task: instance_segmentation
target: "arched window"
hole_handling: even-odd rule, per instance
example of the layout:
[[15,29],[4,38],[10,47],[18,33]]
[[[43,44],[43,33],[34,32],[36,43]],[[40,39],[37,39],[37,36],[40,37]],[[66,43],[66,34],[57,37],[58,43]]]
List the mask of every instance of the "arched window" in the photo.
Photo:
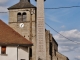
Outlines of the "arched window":
[[22,15],[23,22],[25,22],[27,17],[27,14],[24,12]]
[[17,16],[17,22],[22,22],[22,17],[21,13],[18,13]]

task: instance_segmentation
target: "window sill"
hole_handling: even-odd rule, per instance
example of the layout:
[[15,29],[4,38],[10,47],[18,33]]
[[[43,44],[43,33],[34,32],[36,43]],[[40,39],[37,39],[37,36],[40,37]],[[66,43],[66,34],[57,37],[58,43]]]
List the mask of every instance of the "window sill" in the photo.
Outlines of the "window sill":
[[8,54],[0,54],[2,56],[8,56]]

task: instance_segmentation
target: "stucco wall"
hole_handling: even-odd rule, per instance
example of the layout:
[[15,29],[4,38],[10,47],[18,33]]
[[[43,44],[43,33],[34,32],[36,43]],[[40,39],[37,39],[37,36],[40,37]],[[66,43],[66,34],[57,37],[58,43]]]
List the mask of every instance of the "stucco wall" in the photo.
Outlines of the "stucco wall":
[[12,46],[14,47],[8,46],[6,48],[6,55],[2,55],[1,52],[1,45],[0,47],[0,60],[17,60],[17,47],[15,46],[16,47]]
[[[21,60],[22,59],[29,60],[29,58],[28,47],[18,47],[18,48],[17,50],[17,46],[7,46],[6,49],[6,54],[2,55],[1,52],[1,45],[0,48],[0,60]],[[18,55],[17,56],[17,54],[18,54]]]
[[29,60],[29,58],[28,47],[19,47],[18,50],[18,60],[25,59],[25,60]]

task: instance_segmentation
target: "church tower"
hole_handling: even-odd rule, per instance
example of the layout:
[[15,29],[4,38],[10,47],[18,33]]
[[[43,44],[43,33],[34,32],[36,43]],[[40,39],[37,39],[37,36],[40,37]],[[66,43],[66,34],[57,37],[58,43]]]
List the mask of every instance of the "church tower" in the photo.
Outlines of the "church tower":
[[20,0],[18,3],[8,8],[9,12],[9,26],[13,28],[13,29],[19,33],[24,37],[31,41],[33,44],[33,45],[29,50],[30,54],[29,55],[29,60],[36,60],[36,53],[35,55],[36,49],[36,14],[35,10],[36,12],[36,7],[30,3],[30,0]]

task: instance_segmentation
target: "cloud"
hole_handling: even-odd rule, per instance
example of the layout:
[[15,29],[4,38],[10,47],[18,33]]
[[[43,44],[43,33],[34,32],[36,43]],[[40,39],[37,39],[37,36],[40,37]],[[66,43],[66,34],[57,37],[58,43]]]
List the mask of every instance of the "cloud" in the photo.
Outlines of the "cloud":
[[46,18],[49,20],[59,23],[62,23],[56,18],[58,17],[48,14],[46,14]]
[[4,12],[8,11],[6,6],[0,6],[0,12]]
[[80,56],[76,56],[75,58],[76,60],[80,60]]
[[65,28],[64,24],[62,27],[61,25],[61,28]]
[[67,46],[69,45],[65,46],[59,46],[59,48],[58,48],[60,52],[67,52],[74,51],[76,47],[72,46]]
[[80,46],[74,50],[77,51],[75,52],[80,53]]
[[69,51],[69,47],[67,46],[63,46],[58,48],[59,50],[59,51],[63,52],[67,51],[65,52]]
[[6,3],[10,0],[0,0],[0,12],[4,12],[7,11],[7,7]]
[[[60,34],[56,34],[56,35],[54,35],[54,37],[55,39],[58,43],[59,44],[59,51],[63,52],[76,51],[78,47],[79,48],[78,43],[80,43],[80,31],[78,31],[77,29],[69,30],[69,31],[61,31],[61,32],[59,32]],[[63,36],[59,35],[62,34]],[[66,38],[63,37],[64,35]],[[73,43],[72,41],[74,41]],[[65,39],[68,38],[68,39]],[[72,40],[72,41],[69,41]],[[71,39],[69,40],[69,39]]]
[[0,0],[0,4],[6,3],[8,0]]
[[[7,15],[8,16],[8,11],[6,6],[0,6],[0,13],[1,11],[0,15],[0,19],[5,17],[5,19]],[[3,13],[3,12],[7,12],[7,13]]]
[[[59,39],[65,40],[65,38],[63,38],[60,34],[64,35],[62,36],[64,36],[68,38],[69,38],[73,39],[74,42],[74,38],[75,39],[79,40],[77,39],[80,39],[80,31],[79,31],[76,29],[68,31],[62,31],[58,33],[61,33],[56,35],[54,35],[54,38],[57,40],[61,40]],[[75,40],[75,41],[76,41],[76,40]]]

